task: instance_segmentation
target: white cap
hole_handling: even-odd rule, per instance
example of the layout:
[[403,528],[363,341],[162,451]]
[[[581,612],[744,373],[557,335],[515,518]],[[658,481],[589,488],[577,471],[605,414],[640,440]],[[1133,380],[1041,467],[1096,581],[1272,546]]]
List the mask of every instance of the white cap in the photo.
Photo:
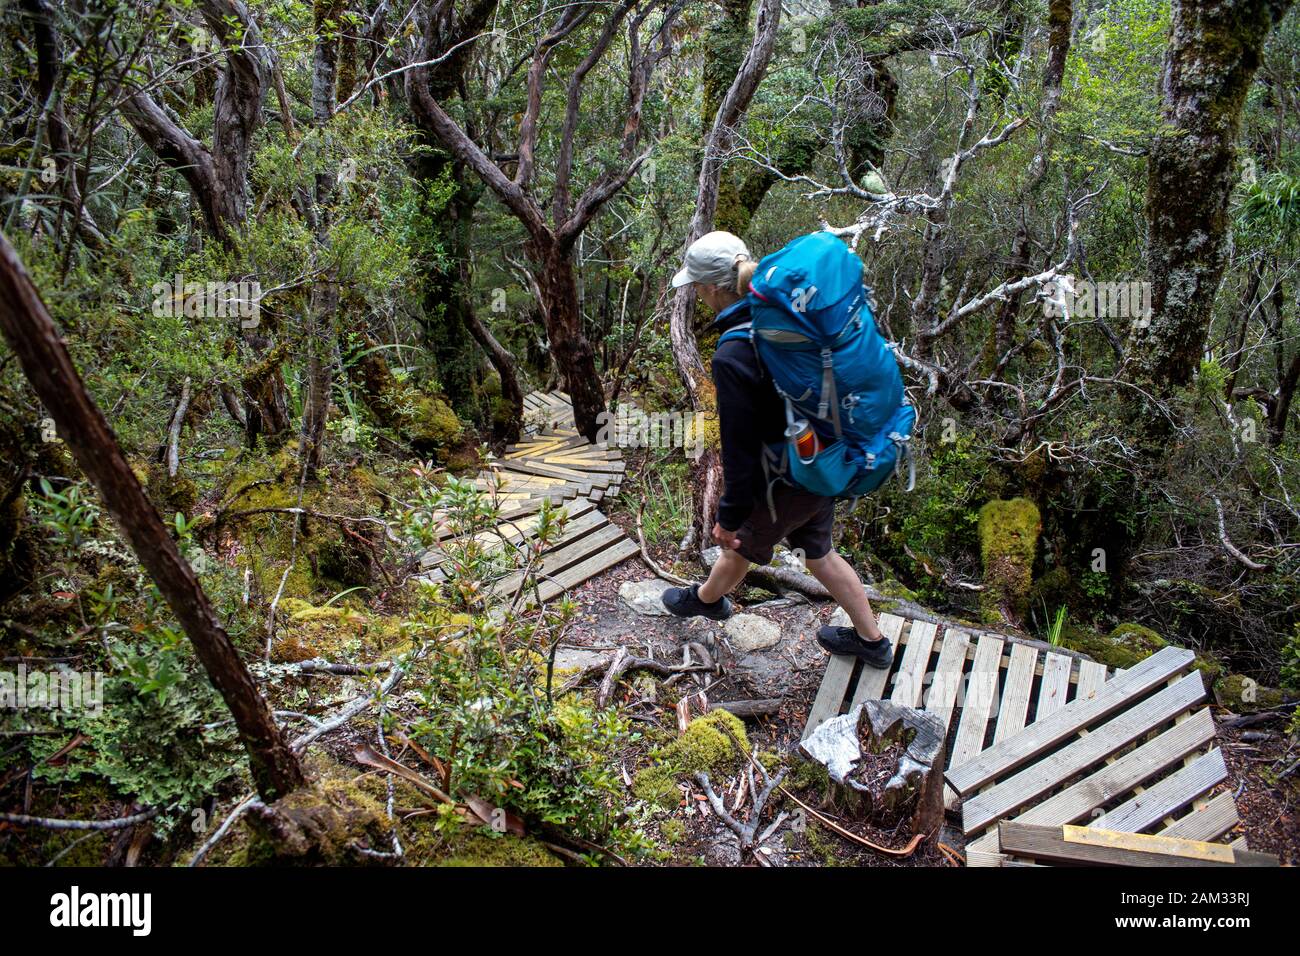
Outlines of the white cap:
[[738,262],[749,259],[749,252],[743,240],[733,234],[723,231],[715,231],[706,234],[691,244],[687,250],[683,267],[673,277],[671,287],[676,288],[695,282],[729,287],[735,284]]

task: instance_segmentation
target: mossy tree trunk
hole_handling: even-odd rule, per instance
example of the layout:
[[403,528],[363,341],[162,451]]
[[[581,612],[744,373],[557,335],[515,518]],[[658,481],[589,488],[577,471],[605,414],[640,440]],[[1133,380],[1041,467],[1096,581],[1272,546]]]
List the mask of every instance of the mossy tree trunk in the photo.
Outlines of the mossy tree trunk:
[[1189,383],[1198,369],[1227,255],[1229,197],[1237,178],[1236,145],[1245,100],[1269,33],[1290,6],[1290,0],[1175,0],[1161,83],[1163,124],[1149,150],[1146,214],[1148,226],[1148,269],[1152,284],[1152,312],[1149,323],[1135,328],[1131,345],[1132,377],[1162,397]]

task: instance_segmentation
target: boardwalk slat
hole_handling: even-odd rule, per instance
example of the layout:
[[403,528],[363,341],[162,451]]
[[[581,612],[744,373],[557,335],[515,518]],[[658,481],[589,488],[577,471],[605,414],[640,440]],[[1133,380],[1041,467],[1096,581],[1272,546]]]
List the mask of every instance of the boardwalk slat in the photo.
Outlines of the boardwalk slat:
[[1188,867],[1278,866],[1276,858],[1231,847],[1179,839],[1109,830],[1067,828],[1004,822],[998,828],[999,845],[1003,851],[1031,859],[1098,866]]
[[[607,524],[599,529],[572,539],[543,556],[536,569],[536,575],[556,575],[620,539],[626,537],[616,525]],[[523,571],[517,571],[507,576],[492,589],[494,593],[508,597],[513,595],[523,580]]]
[[1239,817],[1235,802],[1231,793],[1225,791],[1215,795],[1202,807],[1193,810],[1167,827],[1159,831],[1160,835],[1196,840],[1216,840],[1239,824]]
[[[542,601],[548,601],[560,595],[567,588],[573,587],[630,557],[639,554],[639,545],[625,536],[561,573],[541,583],[539,589]],[[531,596],[527,603],[532,604]]]
[[1107,670],[1105,665],[1092,661],[1080,660],[1079,665],[1079,674],[1075,700],[1086,701],[1095,697],[1107,679]]
[[1021,644],[1013,644],[1000,704],[994,738],[996,744],[1021,731],[1026,725],[1038,655],[1034,648]]
[[1014,770],[1063,740],[1131,703],[1134,698],[1162,684],[1191,666],[1195,655],[1191,651],[1170,646],[1164,648],[1106,683],[1092,700],[1072,704],[1047,717],[965,763],[959,764],[955,760],[945,775],[948,782],[958,793],[965,795],[997,776]]
[[1035,722],[1040,721],[1066,706],[1069,689],[1072,658],[1065,655],[1050,652],[1046,655],[1035,714]]
[[963,676],[963,671],[970,642],[969,637],[965,632],[949,627],[945,633],[939,657],[925,704],[925,709],[937,715],[943,722],[945,728],[949,727]]
[[997,697],[999,673],[1003,641],[994,634],[981,634],[977,644],[975,658],[968,682],[957,733],[953,746],[950,764],[956,765],[974,758],[983,748],[990,716]]
[[919,707],[923,696],[925,679],[938,627],[931,622],[913,621],[905,647],[903,661],[895,675],[891,700],[909,707]]
[[[1205,690],[1199,672],[1194,672],[1112,719],[1102,726],[964,802],[962,808],[962,828],[968,834],[975,833],[1103,759],[1203,699]],[[1014,742],[1040,725],[1036,723],[1009,741]]]
[[809,714],[802,737],[804,740],[824,721],[838,715],[857,659],[847,655],[831,655],[824,677]]
[[1139,832],[1192,803],[1192,801],[1227,778],[1227,770],[1221,751],[1216,748],[1122,804],[1118,807],[1093,821],[1090,826],[1106,829]]

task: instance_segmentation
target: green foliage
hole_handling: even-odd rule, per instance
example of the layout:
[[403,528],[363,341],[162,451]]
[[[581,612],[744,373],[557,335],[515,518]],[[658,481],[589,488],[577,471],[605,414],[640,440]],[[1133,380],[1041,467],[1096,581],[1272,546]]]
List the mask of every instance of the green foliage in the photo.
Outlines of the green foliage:
[[563,533],[566,513],[545,503],[538,515],[530,544],[517,549],[482,531],[499,523],[499,512],[487,495],[454,477],[435,488],[427,475],[419,503],[401,523],[410,540],[421,545],[432,540],[433,529],[440,523],[458,537],[446,547],[448,580],[441,590],[470,613],[449,613],[439,596],[428,590],[413,623],[415,634],[437,641],[439,647],[416,679],[424,712],[409,728],[413,739],[446,762],[445,786],[454,795],[475,796],[534,820],[556,825],[593,840],[613,840],[627,849],[638,849],[644,841],[638,824],[628,819],[622,799],[623,785],[613,754],[637,736],[615,710],[600,710],[581,698],[554,699],[545,640],[567,627],[576,609],[566,600],[526,614],[483,600],[493,581],[516,569],[530,576],[537,556]]

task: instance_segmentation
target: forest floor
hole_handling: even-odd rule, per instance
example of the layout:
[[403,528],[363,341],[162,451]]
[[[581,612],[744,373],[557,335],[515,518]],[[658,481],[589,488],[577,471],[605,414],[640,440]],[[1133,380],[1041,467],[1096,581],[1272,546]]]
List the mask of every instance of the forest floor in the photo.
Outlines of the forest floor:
[[[621,585],[654,580],[656,576],[637,555],[584,583],[571,594],[582,610],[564,643],[569,667],[585,665],[626,645],[632,653],[674,663],[681,659],[683,644],[703,639],[722,667],[722,676],[707,687],[709,703],[779,698],[783,703],[775,714],[745,719],[752,748],[789,754],[796,749],[829,657],[815,640],[815,631],[834,613],[834,604],[778,599],[758,588],[742,587],[733,597],[737,612],[760,616],[779,626],[779,641],[764,648],[736,648],[721,624],[701,619],[687,621],[635,611],[618,595]],[[1230,774],[1222,788],[1233,792],[1241,819],[1240,829],[1252,849],[1278,855],[1284,863],[1300,863],[1300,821],[1296,780],[1275,781],[1269,774],[1284,754],[1287,739],[1276,721],[1262,731],[1220,726],[1218,736]],[[936,845],[937,841],[960,853],[965,841],[951,818],[936,840],[926,841],[909,857],[893,857],[859,846],[813,820],[799,832],[782,827],[765,844],[768,863],[775,865],[886,866],[957,866]],[[658,819],[659,843],[672,864],[741,865],[736,838],[711,810],[698,787],[682,784],[683,796],[678,809]],[[881,832],[828,802],[821,787],[787,785],[796,795],[845,828],[881,846],[900,848],[907,842],[907,832]],[[653,681],[626,681],[615,700],[636,710],[639,719],[675,733],[677,717],[671,704],[656,703]],[[675,547],[650,547],[651,556],[660,566],[689,579],[703,580],[700,569],[678,563]],[[617,503],[606,503],[606,514],[635,539],[635,504],[626,493]],[[628,780],[645,753],[627,753],[623,771]],[[738,776],[727,784],[731,793],[741,784]],[[1231,712],[1215,706],[1215,717],[1227,717]],[[769,809],[760,832],[777,813]]]

